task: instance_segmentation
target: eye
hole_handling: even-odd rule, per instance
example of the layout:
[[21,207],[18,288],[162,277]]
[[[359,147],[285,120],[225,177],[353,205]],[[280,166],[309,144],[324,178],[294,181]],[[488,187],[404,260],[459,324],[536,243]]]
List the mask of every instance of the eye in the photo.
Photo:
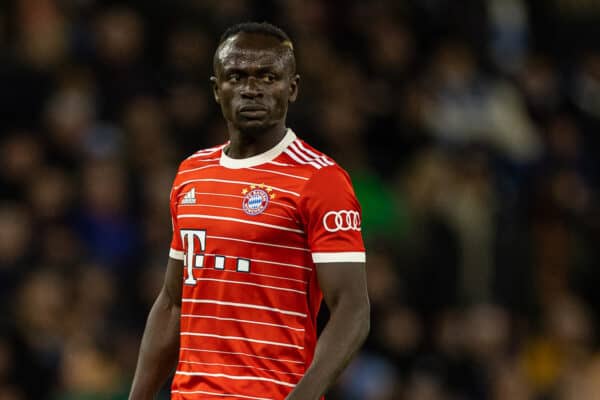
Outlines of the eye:
[[265,83],[271,83],[275,81],[276,77],[274,74],[263,74],[262,79]]
[[228,75],[228,81],[231,82],[238,82],[240,79],[240,75],[236,73],[235,73]]

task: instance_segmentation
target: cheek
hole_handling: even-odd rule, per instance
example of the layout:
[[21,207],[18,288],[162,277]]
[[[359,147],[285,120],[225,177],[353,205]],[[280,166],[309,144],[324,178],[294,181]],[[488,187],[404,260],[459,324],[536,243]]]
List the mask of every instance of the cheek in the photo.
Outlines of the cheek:
[[285,89],[284,89],[277,91],[273,97],[274,97],[276,109],[278,113],[283,114],[287,108],[288,104],[288,99],[289,97]]
[[277,105],[277,111],[278,115],[283,116],[285,113],[287,109],[287,106],[288,104],[286,99],[279,98]]
[[220,92],[219,97],[219,103],[221,107],[221,108],[225,114],[230,114],[231,112],[232,107],[233,93],[228,90],[224,90]]
[[231,100],[233,91],[229,88],[221,88],[219,95],[221,103],[229,103]]

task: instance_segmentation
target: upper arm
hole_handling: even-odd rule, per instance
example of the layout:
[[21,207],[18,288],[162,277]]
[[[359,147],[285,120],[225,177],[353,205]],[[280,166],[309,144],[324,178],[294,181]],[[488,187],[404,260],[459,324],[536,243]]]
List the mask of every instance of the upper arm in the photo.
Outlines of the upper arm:
[[364,263],[366,258],[364,245],[361,234],[361,209],[353,190],[349,176],[338,167],[330,167],[322,169],[313,175],[304,187],[299,205],[300,214],[307,235],[307,239],[313,261],[317,264],[342,263]]
[[169,257],[167,264],[167,269],[165,273],[165,277],[163,287],[163,291],[169,301],[170,304],[180,306],[181,304],[182,293],[183,277],[183,261]]
[[361,210],[348,175],[340,167],[331,167],[322,169],[313,175],[303,190],[300,208],[313,261],[316,265],[318,282],[327,305],[333,310],[340,302],[350,302],[355,306],[368,307],[368,300],[366,284],[365,250],[361,233]]
[[369,302],[367,290],[366,271],[365,263],[343,262],[337,263],[323,263],[317,264],[317,275],[319,284],[325,300],[329,308],[333,310],[342,303],[368,311],[369,307]]
[[172,237],[170,246],[169,255],[162,291],[171,305],[181,306],[183,278],[183,269],[184,247],[181,238],[180,230],[177,219],[177,210],[179,194],[177,175],[170,193],[170,202],[169,200],[172,230]]

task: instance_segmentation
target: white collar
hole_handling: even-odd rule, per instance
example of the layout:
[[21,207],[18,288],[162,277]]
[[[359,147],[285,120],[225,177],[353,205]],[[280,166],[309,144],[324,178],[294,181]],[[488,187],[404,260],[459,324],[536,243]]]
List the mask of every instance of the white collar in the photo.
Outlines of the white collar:
[[220,165],[227,168],[236,169],[251,167],[263,164],[274,159],[278,156],[297,138],[292,129],[287,128],[286,133],[280,142],[270,149],[264,152],[247,158],[235,159],[230,157],[222,150],[220,161]]

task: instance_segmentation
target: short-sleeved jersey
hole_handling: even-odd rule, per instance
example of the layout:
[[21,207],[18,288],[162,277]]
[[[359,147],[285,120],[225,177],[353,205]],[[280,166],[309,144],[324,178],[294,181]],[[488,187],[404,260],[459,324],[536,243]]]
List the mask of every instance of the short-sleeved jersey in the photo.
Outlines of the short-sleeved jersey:
[[322,297],[316,274],[316,265],[334,262],[365,262],[365,251],[361,235],[360,208],[347,173],[329,158],[296,137],[290,128],[275,147],[263,153],[246,159],[232,159],[223,152],[225,145],[197,152],[180,165],[171,193],[171,211],[174,230],[169,257],[184,261],[179,360],[172,386],[172,399],[225,399],[282,400],[290,393],[311,363],[317,340],[316,319]]

